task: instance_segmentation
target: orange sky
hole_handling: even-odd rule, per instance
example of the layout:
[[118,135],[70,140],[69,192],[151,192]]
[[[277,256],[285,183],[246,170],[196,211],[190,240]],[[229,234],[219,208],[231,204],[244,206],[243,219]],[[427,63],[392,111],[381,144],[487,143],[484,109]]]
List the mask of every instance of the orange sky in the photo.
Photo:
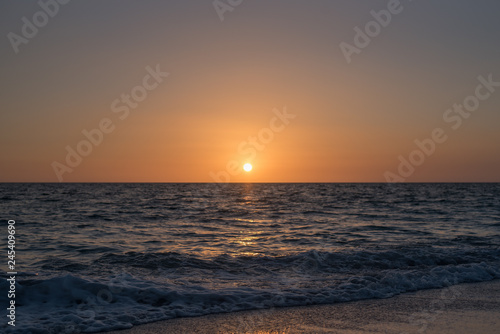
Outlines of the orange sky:
[[[400,156],[406,159],[418,148],[414,141],[431,138],[433,129],[442,128],[447,138],[403,180],[409,182],[500,181],[499,86],[454,130],[452,121],[443,119],[446,110],[474,95],[482,77],[500,81],[500,47],[497,42],[500,26],[495,14],[500,8],[496,2],[486,2],[480,5],[464,1],[443,1],[439,6],[423,2],[409,4],[348,64],[339,46],[343,42],[354,44],[355,26],[362,27],[373,18],[369,11],[387,9],[387,1],[314,1],[310,2],[292,1],[247,1],[225,13],[223,22],[209,1],[159,3],[155,1],[133,2],[70,2],[26,44],[21,44],[17,54],[6,37],[2,43],[0,145],[0,182],[214,182],[213,173],[232,182],[385,182],[388,171],[399,176]],[[1,3],[2,33],[22,34],[23,16],[30,18],[41,8],[35,2],[21,4]],[[98,145],[79,143],[87,139],[81,131],[97,129],[104,118],[111,122]],[[76,151],[79,145],[82,152],[90,145],[92,151],[73,167],[66,162],[67,146]],[[238,176],[228,173],[227,165],[238,163]],[[249,174],[240,170],[244,162],[251,162],[254,168]],[[285,110],[295,118],[273,120]],[[256,137],[257,147],[250,144],[250,137]],[[126,94],[132,103],[127,107]]]

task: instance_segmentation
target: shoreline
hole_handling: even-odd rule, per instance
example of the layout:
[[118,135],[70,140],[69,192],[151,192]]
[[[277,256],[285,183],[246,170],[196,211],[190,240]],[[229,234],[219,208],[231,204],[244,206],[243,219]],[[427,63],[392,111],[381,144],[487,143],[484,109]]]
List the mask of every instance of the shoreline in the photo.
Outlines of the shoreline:
[[487,334],[500,332],[500,279],[485,282],[458,284],[446,288],[422,290],[402,294],[386,299],[370,299],[334,304],[278,308],[206,315],[198,317],[170,319],[136,326],[129,329],[104,332],[110,334],[194,333],[308,333],[392,333],[396,334],[423,333],[470,333],[475,332]]

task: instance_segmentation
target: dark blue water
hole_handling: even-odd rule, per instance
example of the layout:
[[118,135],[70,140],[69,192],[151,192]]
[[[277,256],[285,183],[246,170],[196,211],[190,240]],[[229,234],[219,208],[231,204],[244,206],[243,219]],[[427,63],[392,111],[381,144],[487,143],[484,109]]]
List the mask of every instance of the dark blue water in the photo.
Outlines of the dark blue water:
[[[8,219],[16,220],[18,283],[16,333],[66,333],[91,332],[121,328],[162,319],[248,309],[341,302],[360,299],[389,297],[399,293],[460,283],[485,281],[500,277],[500,184],[121,184],[0,184],[0,206],[4,221],[2,235],[6,241]],[[6,295],[1,293],[0,303],[7,305]],[[0,288],[7,291],[5,280]]]

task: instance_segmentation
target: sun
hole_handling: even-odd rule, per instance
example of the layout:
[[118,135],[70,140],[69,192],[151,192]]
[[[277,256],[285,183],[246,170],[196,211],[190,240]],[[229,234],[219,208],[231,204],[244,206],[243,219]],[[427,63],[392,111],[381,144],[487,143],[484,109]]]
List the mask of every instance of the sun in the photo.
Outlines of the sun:
[[246,172],[250,172],[252,169],[252,165],[249,163],[245,163],[247,164],[244,164],[243,168]]

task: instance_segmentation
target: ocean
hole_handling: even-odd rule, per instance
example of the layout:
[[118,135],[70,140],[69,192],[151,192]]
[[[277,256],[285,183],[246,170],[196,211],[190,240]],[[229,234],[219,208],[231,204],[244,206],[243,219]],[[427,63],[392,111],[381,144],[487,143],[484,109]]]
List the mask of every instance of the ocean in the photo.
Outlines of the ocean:
[[[404,292],[443,287],[465,282],[479,282],[500,278],[500,184],[150,184],[17,184],[0,184],[0,206],[2,214],[2,239],[7,250],[7,220],[15,220],[16,238],[16,328],[7,325],[6,311],[9,282],[2,278],[0,285],[0,304],[5,311],[0,331],[10,333],[86,333],[125,328],[158,320],[244,310],[345,302],[362,299],[387,298]],[[7,263],[7,251],[4,251],[4,269]]]

